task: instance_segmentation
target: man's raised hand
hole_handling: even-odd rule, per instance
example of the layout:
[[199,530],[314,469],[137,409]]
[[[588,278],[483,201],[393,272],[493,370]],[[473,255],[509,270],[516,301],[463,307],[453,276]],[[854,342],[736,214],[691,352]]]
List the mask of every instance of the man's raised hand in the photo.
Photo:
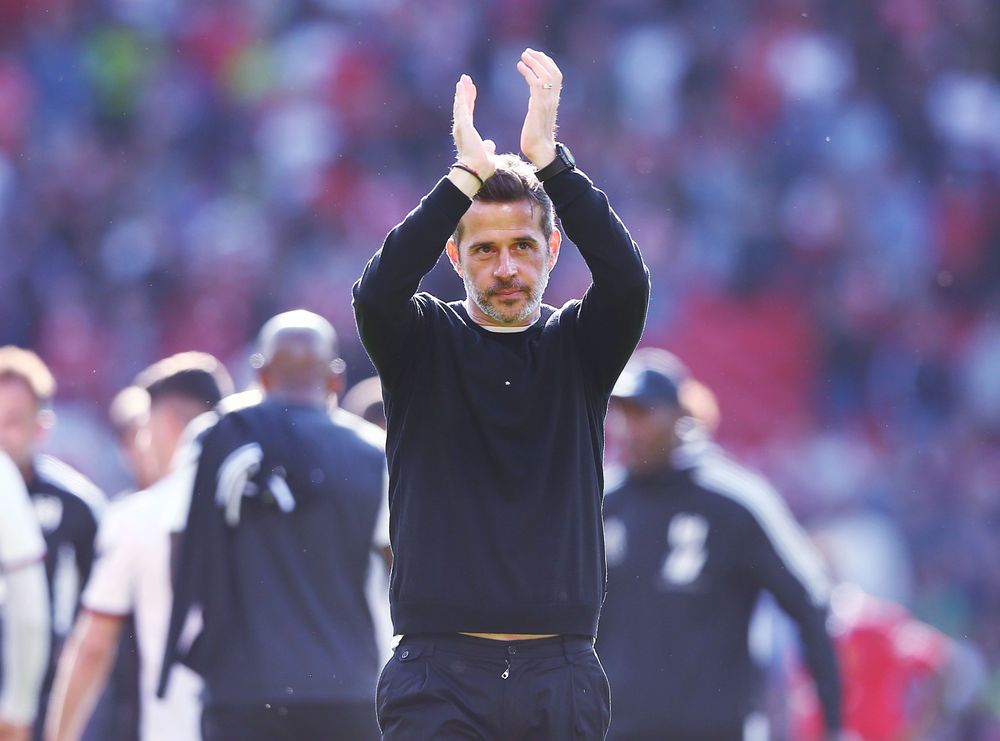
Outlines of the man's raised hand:
[[479,189],[484,181],[490,177],[495,170],[495,142],[482,139],[474,124],[474,109],[476,97],[476,87],[469,75],[463,74],[456,85],[454,102],[452,131],[457,157],[457,162],[474,171],[475,175],[457,167],[450,170],[448,177],[455,185],[471,198]]
[[530,93],[527,113],[521,133],[520,144],[523,153],[539,170],[555,160],[555,134],[558,105],[563,76],[555,62],[547,54],[529,48],[523,52],[516,66],[528,84]]

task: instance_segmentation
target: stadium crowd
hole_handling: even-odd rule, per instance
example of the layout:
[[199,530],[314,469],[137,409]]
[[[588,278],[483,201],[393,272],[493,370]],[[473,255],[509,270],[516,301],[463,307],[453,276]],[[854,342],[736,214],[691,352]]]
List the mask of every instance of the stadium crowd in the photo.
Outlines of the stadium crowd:
[[[618,205],[651,270],[653,287],[644,343],[675,350],[720,399],[720,440],[770,477],[838,565],[840,573],[980,651],[988,680],[954,738],[1000,739],[1000,571],[1000,420],[1000,52],[996,43],[1000,7],[992,0],[757,0],[753,2],[620,0],[467,3],[456,0],[299,0],[294,2],[158,0],[0,0],[0,343],[34,347],[59,379],[58,426],[48,448],[112,492],[128,484],[104,413],[112,396],[154,359],[188,349],[213,353],[247,381],[251,339],[266,317],[300,305],[329,318],[340,334],[352,384],[373,373],[354,331],[350,286],[386,232],[447,166],[450,93],[459,72],[469,71],[485,91],[476,118],[489,134],[518,131],[525,93],[506,67],[526,43],[550,50],[575,82],[565,93],[560,137]],[[567,251],[551,282],[548,304],[580,294],[589,277],[581,259]],[[439,296],[460,297],[462,285],[440,264],[424,283]],[[500,136],[501,151],[518,147]]]

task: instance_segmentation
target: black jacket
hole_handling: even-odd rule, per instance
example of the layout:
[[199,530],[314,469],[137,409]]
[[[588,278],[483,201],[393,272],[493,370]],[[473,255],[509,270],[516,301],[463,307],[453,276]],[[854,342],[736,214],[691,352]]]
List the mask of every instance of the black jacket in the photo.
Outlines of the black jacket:
[[[171,664],[181,659],[206,679],[206,705],[269,702],[362,701],[373,697],[379,662],[366,586],[372,561],[374,528],[385,490],[385,465],[379,430],[344,411],[331,417],[325,410],[268,400],[227,414],[203,436],[192,501],[177,563],[173,605],[160,688],[163,693]],[[182,633],[192,607],[199,607],[205,626],[189,650],[182,643]]]
[[609,491],[604,505],[610,583],[596,643],[616,700],[611,739],[689,739],[734,737],[761,699],[762,681],[748,651],[748,627],[760,593],[767,590],[796,624],[831,728],[840,727],[840,689],[836,660],[826,626],[828,584],[819,559],[779,495],[766,481],[736,464],[706,443],[694,440],[675,452],[673,464],[652,475],[628,478]]

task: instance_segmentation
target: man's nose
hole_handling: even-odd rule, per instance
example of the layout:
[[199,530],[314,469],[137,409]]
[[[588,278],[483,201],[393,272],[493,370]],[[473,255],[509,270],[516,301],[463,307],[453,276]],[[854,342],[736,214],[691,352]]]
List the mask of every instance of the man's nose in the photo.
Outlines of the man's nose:
[[499,254],[498,261],[494,271],[495,277],[502,278],[507,278],[511,277],[517,273],[517,266],[516,262],[509,251],[501,250]]

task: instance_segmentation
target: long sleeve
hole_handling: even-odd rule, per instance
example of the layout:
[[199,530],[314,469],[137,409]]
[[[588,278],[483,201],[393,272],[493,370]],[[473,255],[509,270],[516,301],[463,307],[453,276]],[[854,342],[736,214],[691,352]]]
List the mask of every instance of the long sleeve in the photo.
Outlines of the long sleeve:
[[419,321],[420,305],[414,298],[421,280],[434,266],[461,218],[471,205],[471,200],[446,179],[442,179],[434,188],[404,220],[390,231],[381,248],[369,262],[353,289],[355,315],[361,340],[384,381],[393,378],[393,372],[405,358],[405,349],[413,338],[415,325]]
[[839,670],[832,639],[826,627],[828,611],[827,601],[829,589],[818,556],[776,492],[769,492],[770,496],[757,499],[755,524],[747,544],[745,566],[751,577],[772,595],[797,626],[806,663],[814,679],[828,730],[839,730],[841,726],[841,691]]
[[3,640],[4,649],[3,686],[0,696],[0,719],[20,724],[29,724],[35,716],[40,688],[48,664],[50,644],[50,631],[48,593],[44,565],[39,561],[5,574],[7,592],[5,602]]
[[587,356],[585,366],[593,373],[599,389],[609,391],[642,336],[650,291],[649,275],[638,248],[625,227],[610,205],[607,196],[580,171],[564,171],[544,183],[567,236],[576,244],[592,275],[592,282],[583,299],[579,315],[580,344]]

